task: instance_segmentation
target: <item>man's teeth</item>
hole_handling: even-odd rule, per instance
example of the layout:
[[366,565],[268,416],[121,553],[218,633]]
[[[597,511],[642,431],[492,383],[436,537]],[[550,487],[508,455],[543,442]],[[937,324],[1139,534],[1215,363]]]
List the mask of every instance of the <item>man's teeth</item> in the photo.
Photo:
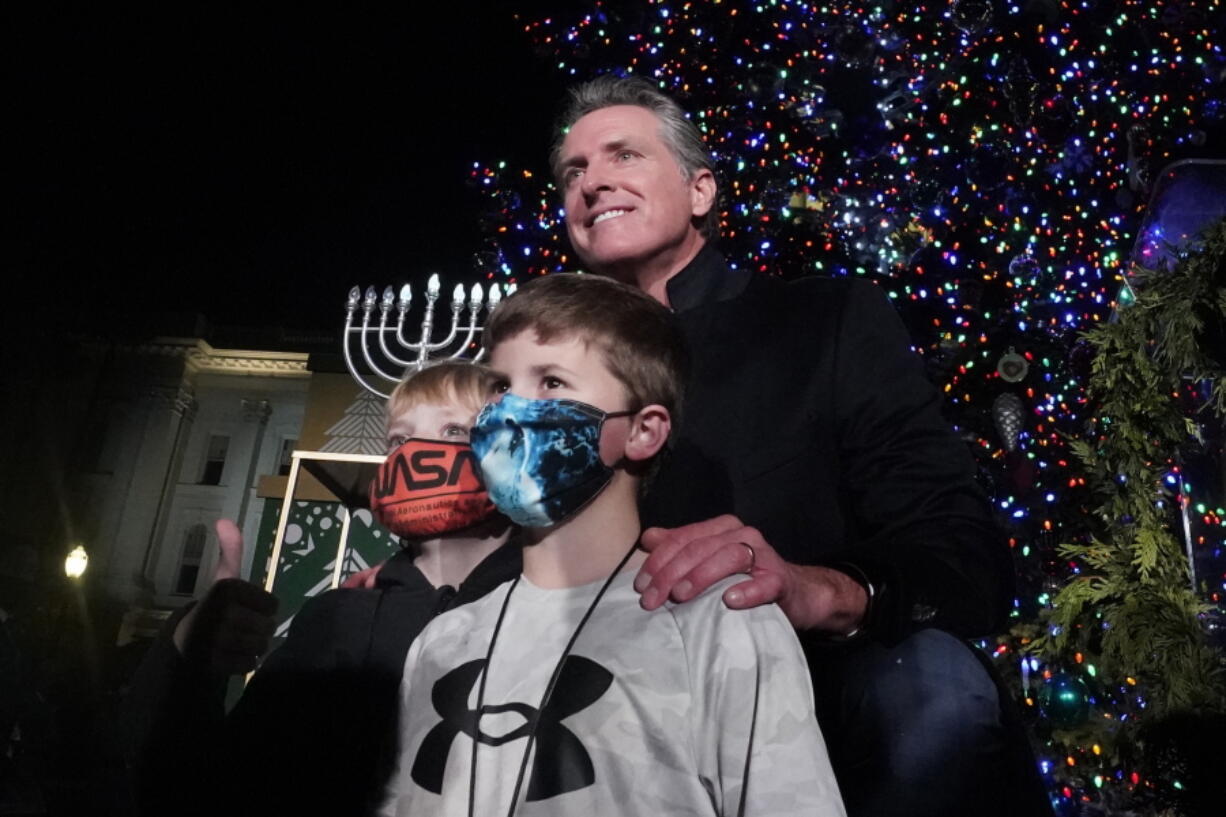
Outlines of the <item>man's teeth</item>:
[[603,221],[624,215],[629,211],[618,209],[607,211],[599,215],[594,219],[593,224],[597,224]]

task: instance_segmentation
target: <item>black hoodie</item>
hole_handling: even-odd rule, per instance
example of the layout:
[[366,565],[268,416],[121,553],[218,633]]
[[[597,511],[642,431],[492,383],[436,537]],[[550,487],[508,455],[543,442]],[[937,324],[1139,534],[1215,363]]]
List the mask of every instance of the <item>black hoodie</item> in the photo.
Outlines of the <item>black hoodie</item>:
[[139,668],[124,706],[120,738],[132,779],[134,797],[141,815],[292,814],[364,815],[375,812],[397,757],[398,689],[410,643],[435,615],[479,598],[520,573],[522,562],[519,544],[511,541],[483,560],[458,589],[431,586],[406,552],[395,555],[380,569],[374,590],[334,589],[310,600],[295,617],[284,644],[271,653],[228,715],[224,710],[225,683],[208,677],[183,659],[170,638],[181,614],[170,621]]

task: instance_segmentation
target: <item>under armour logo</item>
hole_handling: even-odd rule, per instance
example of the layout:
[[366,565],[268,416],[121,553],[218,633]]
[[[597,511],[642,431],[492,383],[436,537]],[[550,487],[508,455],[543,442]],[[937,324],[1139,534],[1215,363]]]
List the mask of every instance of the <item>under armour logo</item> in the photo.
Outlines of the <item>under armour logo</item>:
[[[526,801],[543,800],[592,785],[595,780],[594,768],[588,753],[578,738],[560,722],[598,701],[612,683],[613,675],[596,662],[580,656],[568,655],[553,693],[539,716],[535,740],[536,747]],[[412,778],[420,787],[440,795],[447,758],[455,738],[460,732],[491,747],[528,737],[537,708],[521,703],[483,705],[481,714],[517,713],[525,719],[522,725],[501,736],[490,736],[480,730],[478,710],[468,708],[467,702],[485,664],[484,658],[461,665],[440,678],[432,689],[432,704],[442,720],[432,728],[421,743],[411,771]]]

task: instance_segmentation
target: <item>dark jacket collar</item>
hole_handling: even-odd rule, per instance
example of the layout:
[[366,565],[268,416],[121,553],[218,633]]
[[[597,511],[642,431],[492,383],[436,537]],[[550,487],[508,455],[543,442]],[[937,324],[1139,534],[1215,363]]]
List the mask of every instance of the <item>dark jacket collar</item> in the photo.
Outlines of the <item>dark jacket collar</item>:
[[667,281],[666,288],[670,306],[676,312],[684,312],[705,304],[733,299],[741,294],[748,285],[753,273],[747,270],[729,268],[722,254],[708,241],[689,264]]
[[[522,571],[522,545],[514,532],[509,541],[494,551],[475,567],[459,588],[459,594],[465,601],[479,598],[500,584],[516,577]],[[408,550],[399,550],[387,560],[376,576],[376,589],[383,590],[394,588],[417,591],[432,592],[436,590],[414,564],[414,558]]]
[[415,565],[413,555],[407,550],[399,550],[388,559],[376,575],[376,588],[382,590],[397,587],[419,590],[432,590],[432,587],[421,572]]

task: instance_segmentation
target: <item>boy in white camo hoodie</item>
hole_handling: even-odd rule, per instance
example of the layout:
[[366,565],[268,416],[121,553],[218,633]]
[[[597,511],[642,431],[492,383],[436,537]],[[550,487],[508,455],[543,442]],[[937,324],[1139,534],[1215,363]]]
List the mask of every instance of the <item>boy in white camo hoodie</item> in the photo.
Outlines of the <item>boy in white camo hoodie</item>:
[[684,380],[684,352],[668,311],[638,289],[596,276],[559,274],[534,281],[498,308],[484,332],[497,392],[478,418],[471,437],[489,492],[500,511],[522,526],[523,574],[474,603],[441,615],[428,626],[410,650],[401,690],[400,766],[384,809],[386,814],[655,815],[844,815],[844,811],[815,715],[809,674],[793,629],[775,604],[742,611],[727,610],[720,597],[734,579],[724,580],[687,604],[643,611],[631,582],[647,554],[635,548],[640,532],[637,504],[640,485],[667,442]]

